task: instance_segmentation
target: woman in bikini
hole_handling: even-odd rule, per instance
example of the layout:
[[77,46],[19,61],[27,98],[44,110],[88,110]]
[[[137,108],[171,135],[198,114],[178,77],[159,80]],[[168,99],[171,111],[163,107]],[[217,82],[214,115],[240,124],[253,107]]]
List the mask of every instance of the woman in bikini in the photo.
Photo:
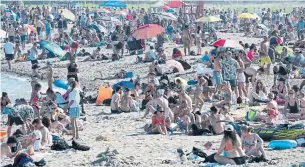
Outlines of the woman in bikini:
[[165,120],[164,111],[160,110],[161,111],[156,111],[153,116],[152,119],[152,133],[157,134],[167,135],[168,134],[167,131]]
[[248,97],[251,103],[254,102],[268,102],[266,87],[265,86],[261,80],[256,80],[255,85],[251,91],[249,92]]
[[298,98],[296,97],[296,93],[292,90],[290,90],[289,93],[288,98],[285,103],[284,112],[285,113],[287,118],[300,118],[300,102]]
[[43,76],[39,74],[37,70],[38,70],[39,66],[36,64],[35,63],[32,67],[31,78],[31,86],[33,91],[36,84],[38,84],[38,79],[43,79]]
[[67,66],[68,73],[67,75],[67,79],[72,78],[76,79],[74,80],[78,82],[79,82],[78,75],[77,75],[79,72],[77,65],[75,61],[75,57],[74,56],[70,56],[70,61],[68,65]]
[[246,81],[246,78],[244,73],[245,67],[244,63],[241,58],[240,56],[236,56],[235,59],[236,59],[238,63],[240,68],[238,69],[237,70],[238,74],[237,79],[238,77],[238,87],[239,97],[241,97],[242,98],[244,94],[244,97],[246,97],[248,93],[247,93],[245,85]]
[[241,136],[242,146],[247,156],[252,156],[250,155],[256,156],[260,156],[266,159],[266,155],[265,151],[263,147],[264,142],[256,133],[252,133],[253,128],[248,126],[244,126],[240,129],[242,130]]
[[131,111],[131,109],[134,105],[133,100],[130,94],[130,91],[127,87],[124,91],[124,92],[121,98],[120,105],[120,110],[123,112],[127,113]]
[[2,92],[1,103],[1,113],[3,113],[6,106],[12,102],[10,100],[7,93],[6,92]]
[[36,83],[32,92],[31,97],[30,103],[32,106],[34,110],[34,118],[40,118],[40,105],[39,103],[41,98],[40,91],[42,86],[38,83]]
[[281,78],[279,80],[279,84],[276,88],[277,95],[276,97],[281,99],[285,99],[287,96],[287,91],[288,93],[287,89],[288,90],[286,85],[285,83],[285,79]]
[[224,81],[222,84],[222,91],[224,92],[223,95],[224,99],[214,104],[214,106],[219,107],[223,106],[224,105],[230,105],[230,104],[232,100],[232,92],[230,84],[228,81]]
[[278,107],[277,103],[274,99],[275,95],[273,93],[269,93],[268,96],[269,103],[268,101],[267,105],[267,109],[266,107],[267,113],[263,113],[261,112],[256,114],[256,119],[264,120],[266,123],[267,124],[271,125],[275,124],[278,119]]
[[[225,127],[224,136],[221,143],[219,148],[218,151],[214,157],[217,162],[221,164],[240,165],[245,164],[245,153],[242,148],[242,142],[240,138],[236,132],[235,131],[233,126],[231,125],[226,125]],[[224,152],[222,151],[226,151],[227,155],[226,157],[221,155]]]
[[205,82],[208,82],[205,80],[206,79],[200,78],[198,82],[198,84],[195,89],[194,95],[194,99],[195,105],[192,112],[195,113],[197,108],[199,107],[199,112],[201,111],[204,104],[204,100],[202,98],[203,86]]

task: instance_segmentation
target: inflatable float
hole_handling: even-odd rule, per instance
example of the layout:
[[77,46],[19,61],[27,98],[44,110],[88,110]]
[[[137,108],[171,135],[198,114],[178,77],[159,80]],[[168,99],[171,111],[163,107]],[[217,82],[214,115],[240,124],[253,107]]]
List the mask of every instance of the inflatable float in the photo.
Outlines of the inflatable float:
[[274,140],[269,143],[269,148],[274,149],[280,150],[284,149],[288,149],[295,148],[297,146],[297,142],[294,140]]
[[56,94],[56,103],[58,107],[63,108],[65,107],[68,102],[65,100],[59,92],[54,93]]
[[68,81],[60,80],[55,80],[53,83],[55,86],[60,88],[65,89],[67,90],[69,86],[68,83]]
[[102,86],[100,86],[98,91],[98,95],[96,100],[96,104],[99,105],[103,104],[104,100],[109,99],[113,96],[112,95],[113,89],[111,88],[106,88]]
[[301,124],[297,124],[297,125],[290,126],[289,128],[285,127],[268,127],[262,128],[264,127],[254,129],[253,132],[253,133],[257,133],[264,141],[279,140],[289,139],[290,140],[295,140],[297,136],[304,134],[305,134],[305,129],[302,127],[305,125]]

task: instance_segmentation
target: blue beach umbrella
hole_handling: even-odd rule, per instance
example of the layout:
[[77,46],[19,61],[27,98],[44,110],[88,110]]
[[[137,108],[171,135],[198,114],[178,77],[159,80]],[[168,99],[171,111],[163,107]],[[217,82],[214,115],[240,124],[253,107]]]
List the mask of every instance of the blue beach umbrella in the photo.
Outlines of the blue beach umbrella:
[[165,11],[169,13],[174,13],[176,11],[174,9],[170,8]]
[[53,42],[45,40],[41,40],[43,41],[37,42],[40,46],[42,48],[44,48],[50,52],[51,52],[56,55],[60,57],[61,57],[65,56],[66,52],[65,51],[61,49],[61,47]]
[[116,89],[117,86],[123,86],[125,88],[133,89],[135,87],[133,82],[129,81],[121,81],[113,85],[113,89]]
[[127,5],[120,1],[116,1],[110,0],[110,1],[103,3],[100,4],[100,6],[111,7],[126,8],[127,6]]

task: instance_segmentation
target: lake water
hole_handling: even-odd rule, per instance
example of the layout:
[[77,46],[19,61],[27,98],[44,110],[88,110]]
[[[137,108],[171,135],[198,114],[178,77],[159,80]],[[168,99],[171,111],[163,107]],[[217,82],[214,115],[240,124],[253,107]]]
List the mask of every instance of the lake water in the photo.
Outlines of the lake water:
[[[13,103],[17,98],[24,98],[28,100],[30,99],[31,93],[31,89],[30,79],[25,77],[21,77],[16,75],[10,75],[5,73],[1,73],[1,92],[7,92],[10,99]],[[47,82],[40,82],[40,83],[42,86],[42,90],[41,92],[45,93],[48,87],[47,84]],[[55,91],[57,91],[61,92],[63,91],[59,89],[55,89]],[[1,97],[2,95],[2,94],[0,95]]]

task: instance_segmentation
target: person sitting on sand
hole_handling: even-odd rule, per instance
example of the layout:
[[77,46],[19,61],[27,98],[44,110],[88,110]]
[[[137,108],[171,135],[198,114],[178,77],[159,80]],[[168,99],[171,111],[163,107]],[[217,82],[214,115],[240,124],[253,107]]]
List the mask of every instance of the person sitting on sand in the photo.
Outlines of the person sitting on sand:
[[166,60],[167,60],[166,55],[164,52],[164,48],[163,47],[159,47],[161,48],[158,48],[158,52],[156,56],[156,60],[161,64],[164,64]]
[[61,133],[69,133],[69,132],[65,127],[69,124],[71,123],[70,118],[65,114],[64,113],[63,109],[57,107],[56,103],[52,102],[48,104],[48,108],[49,107],[51,111],[49,116],[46,117],[49,118],[51,122],[50,127],[49,126],[50,131],[54,130],[58,130],[63,132]]
[[221,107],[223,105],[227,105],[231,103],[232,99],[232,92],[230,84],[228,81],[224,81],[222,84],[222,91],[224,92],[223,96],[224,98],[223,100],[218,102],[214,104],[217,107]]
[[[176,121],[179,119],[183,120],[187,124],[191,121],[187,121],[190,120],[190,116],[193,117],[194,117],[192,113],[191,114],[191,109],[192,108],[188,107],[187,102],[186,100],[183,100],[179,106],[177,106],[174,108],[172,110],[174,114],[174,117]],[[193,124],[196,122],[192,122]]]
[[151,62],[155,60],[156,60],[156,54],[154,50],[154,47],[152,46],[150,46],[150,50],[149,50],[145,53],[144,60],[143,59],[144,63],[147,62]]
[[144,119],[150,112],[154,112],[156,109],[155,110],[154,106],[159,106],[164,109],[165,113],[166,120],[167,118],[169,123],[170,122],[174,120],[174,116],[170,108],[169,109],[169,104],[168,100],[164,98],[164,91],[163,89],[159,89],[158,91],[157,89],[157,94],[156,98],[148,102],[146,106],[146,111],[143,117]]
[[121,86],[117,86],[115,89],[115,93],[112,95],[111,102],[111,113],[115,114],[120,113],[122,113],[119,110],[120,106],[120,102],[121,98],[122,90]]
[[100,56],[100,51],[101,51],[100,47],[96,47],[98,48],[95,50],[93,50],[92,54],[88,56],[88,57],[83,60],[83,62],[88,61],[90,61],[99,60],[101,55]]
[[43,125],[41,120],[39,119],[34,119],[32,123],[32,124],[35,129],[35,130],[39,130],[41,133],[42,134],[41,143],[43,145],[51,144],[52,142],[52,138],[50,133],[48,129],[48,128]]
[[174,48],[173,50],[172,59],[179,60],[181,60],[183,55],[182,54],[182,53],[178,48]]
[[256,80],[256,81],[253,88],[248,94],[249,101],[250,103],[257,102],[267,102],[268,100],[267,96],[267,92],[266,88],[264,84],[261,80]]
[[235,120],[231,113],[230,112],[230,107],[228,105],[224,105],[224,106],[218,109],[219,110],[219,114],[223,115],[225,117],[225,121],[226,120],[230,122],[234,122]]
[[293,47],[293,49],[298,48],[305,48],[305,40],[304,35],[301,35],[301,39],[297,40],[295,43]]
[[[156,73],[157,76],[161,76],[163,74],[163,70],[162,67],[156,59],[155,61],[153,61],[149,68],[151,73],[153,73],[153,72]],[[156,74],[152,74],[154,75]]]
[[275,97],[273,93],[269,93],[268,96],[269,103],[268,101],[267,105],[267,109],[266,107],[267,113],[257,113],[256,115],[256,119],[262,120],[266,121],[266,124],[271,124],[271,125],[275,124],[278,119],[278,107],[277,103],[274,99],[274,97]]
[[293,90],[290,90],[288,94],[288,98],[286,100],[284,108],[284,113],[285,113],[287,118],[300,118],[300,105],[299,101],[300,102],[297,96],[297,92],[296,94]]
[[221,114],[219,113],[218,109],[214,106],[213,105],[210,109],[211,115],[209,116],[204,115],[202,119],[202,128],[205,129],[209,129],[214,135],[221,134],[224,132],[225,122],[225,117]]
[[255,81],[258,74],[263,74],[265,72],[264,68],[258,68],[258,69],[254,67],[247,67],[244,71],[246,79],[246,90],[249,91],[249,83],[253,84],[252,85],[253,88],[255,85]]
[[11,102],[8,96],[7,92],[2,92],[1,103],[1,112],[3,113],[5,109],[6,106],[11,103]]
[[263,147],[264,146],[264,142],[258,134],[254,133],[252,133],[253,128],[248,126],[242,126],[241,129],[241,136],[242,146],[244,150],[246,155],[249,156],[256,156],[256,157],[260,156],[264,159],[266,160],[266,155],[265,151]]
[[[242,148],[242,144],[241,140],[239,136],[234,129],[235,128],[231,125],[226,125],[224,129],[224,136],[222,140],[219,148],[218,151],[214,157],[217,162],[217,163],[224,164],[237,165],[241,165],[246,163],[245,153]],[[221,156],[224,150],[225,152],[226,150],[227,156]]]
[[163,110],[160,110],[155,112],[152,118],[152,130],[151,130],[153,134],[158,134],[167,135],[168,133],[167,131],[165,119],[164,112]]
[[131,111],[131,109],[133,106],[134,105],[133,100],[130,94],[130,91],[127,87],[124,91],[123,95],[121,96],[120,105],[120,111],[125,112],[123,113],[127,113]]
[[1,157],[4,157],[13,158],[17,155],[19,154],[22,149],[22,145],[17,141],[16,137],[12,136],[10,138],[9,136],[6,143],[2,143],[1,146]]
[[278,86],[274,87],[273,85],[273,90],[276,94],[276,99],[280,99],[283,100],[287,97],[288,89],[285,83],[285,79],[281,78],[278,80],[279,82]]

